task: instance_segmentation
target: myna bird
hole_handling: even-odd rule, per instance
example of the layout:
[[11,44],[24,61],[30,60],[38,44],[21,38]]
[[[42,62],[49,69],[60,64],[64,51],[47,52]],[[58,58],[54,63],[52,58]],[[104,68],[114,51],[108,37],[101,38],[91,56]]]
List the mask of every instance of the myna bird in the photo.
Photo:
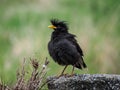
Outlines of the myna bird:
[[68,27],[66,22],[65,21],[61,21],[57,19],[52,19],[51,22],[52,25],[48,26],[48,27],[53,29],[54,31],[52,32],[51,39],[48,44],[48,48],[50,56],[52,57],[54,61],[58,63],[60,65],[66,66],[65,67],[62,72],[61,74],[62,76],[64,72],[68,65],[72,65],[73,67],[71,75],[72,73],[73,75],[74,67],[75,67],[79,69],[82,69],[87,67],[84,61],[83,60],[83,52],[78,43],[77,42],[76,38],[75,40],[75,35],[69,33],[68,31]]

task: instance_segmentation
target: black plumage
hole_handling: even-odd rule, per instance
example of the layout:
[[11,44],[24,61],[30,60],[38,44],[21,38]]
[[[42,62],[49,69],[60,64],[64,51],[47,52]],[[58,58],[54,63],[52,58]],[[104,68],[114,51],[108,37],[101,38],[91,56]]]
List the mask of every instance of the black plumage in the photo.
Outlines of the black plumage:
[[79,45],[78,44],[76,38],[75,40],[75,35],[69,33],[68,31],[68,27],[66,22],[64,21],[60,21],[57,19],[52,19],[51,22],[52,25],[48,26],[48,27],[53,29],[54,31],[52,32],[51,39],[48,44],[48,48],[50,56],[52,57],[54,61],[58,63],[60,65],[66,66],[62,73],[62,75],[64,71],[68,65],[72,65],[74,69],[74,67],[75,67],[80,69],[85,68],[87,67],[83,60],[83,52]]

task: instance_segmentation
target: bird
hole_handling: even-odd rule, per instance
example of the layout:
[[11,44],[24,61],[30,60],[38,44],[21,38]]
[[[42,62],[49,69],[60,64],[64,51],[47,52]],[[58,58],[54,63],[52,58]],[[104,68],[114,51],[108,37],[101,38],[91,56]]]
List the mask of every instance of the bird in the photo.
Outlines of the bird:
[[53,29],[53,32],[52,32],[50,41],[48,43],[48,51],[53,60],[57,63],[62,66],[65,66],[63,70],[60,75],[60,76],[64,75],[64,71],[65,71],[68,65],[72,65],[73,66],[71,74],[72,76],[74,71],[74,67],[75,67],[79,69],[87,68],[87,66],[84,61],[83,58],[84,54],[83,56],[83,52],[75,37],[76,37],[76,35],[69,33],[68,28],[68,23],[66,21],[62,21],[58,19],[52,19],[50,20],[51,24],[52,25],[47,26],[52,29]]

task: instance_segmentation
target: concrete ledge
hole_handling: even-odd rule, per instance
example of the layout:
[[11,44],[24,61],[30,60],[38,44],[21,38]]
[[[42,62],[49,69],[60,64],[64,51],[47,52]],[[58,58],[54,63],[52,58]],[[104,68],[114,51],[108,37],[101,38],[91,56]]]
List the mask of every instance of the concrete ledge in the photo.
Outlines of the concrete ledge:
[[71,77],[65,76],[59,77],[59,78],[55,76],[49,77],[46,79],[49,81],[48,84],[48,89],[51,90],[120,90],[120,75],[103,74],[92,74],[94,75],[87,74],[83,74],[81,75],[75,75]]

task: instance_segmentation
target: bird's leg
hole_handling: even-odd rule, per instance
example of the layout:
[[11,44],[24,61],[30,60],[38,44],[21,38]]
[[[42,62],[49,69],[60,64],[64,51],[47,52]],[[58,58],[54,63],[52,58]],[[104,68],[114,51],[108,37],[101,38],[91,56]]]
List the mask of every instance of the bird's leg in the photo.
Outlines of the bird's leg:
[[75,67],[73,64],[72,73],[71,71],[71,76],[73,76],[74,71],[74,67]]
[[68,65],[66,65],[63,70],[61,74],[59,75],[62,76],[64,72]]

